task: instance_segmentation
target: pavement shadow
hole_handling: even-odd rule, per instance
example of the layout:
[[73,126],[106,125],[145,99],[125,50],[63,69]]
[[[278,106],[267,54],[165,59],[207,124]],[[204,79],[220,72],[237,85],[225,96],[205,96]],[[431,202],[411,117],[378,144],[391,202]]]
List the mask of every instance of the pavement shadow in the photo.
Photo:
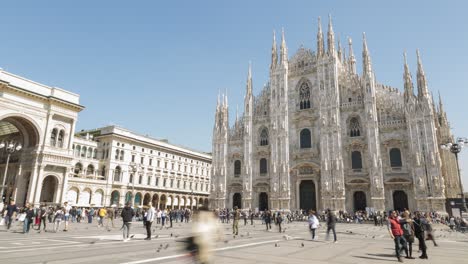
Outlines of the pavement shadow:
[[383,257],[396,258],[396,256],[392,254],[368,254],[366,255],[378,257]]
[[395,262],[395,260],[385,259],[372,257],[362,256],[352,256],[355,258],[365,259],[372,260],[384,261]]

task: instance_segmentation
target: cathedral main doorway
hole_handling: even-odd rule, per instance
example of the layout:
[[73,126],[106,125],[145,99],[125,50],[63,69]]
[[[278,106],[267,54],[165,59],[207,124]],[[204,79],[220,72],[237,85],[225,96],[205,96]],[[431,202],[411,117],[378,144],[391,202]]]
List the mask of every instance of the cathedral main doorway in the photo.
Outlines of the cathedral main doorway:
[[365,210],[367,206],[366,199],[366,194],[362,191],[358,191],[353,194],[354,205],[354,211],[360,211]]
[[263,192],[259,194],[259,210],[261,211],[265,211],[269,209],[268,204],[268,194],[265,192]]
[[242,207],[242,197],[240,193],[234,193],[233,198],[233,208],[237,207],[237,208],[241,209]]
[[408,198],[407,194],[403,191],[402,190],[398,190],[393,193],[393,199],[394,209],[400,211],[402,211],[406,209],[409,209],[408,202]]
[[316,210],[316,190],[315,183],[311,180],[302,180],[300,184],[300,209],[306,210],[307,211],[312,210]]

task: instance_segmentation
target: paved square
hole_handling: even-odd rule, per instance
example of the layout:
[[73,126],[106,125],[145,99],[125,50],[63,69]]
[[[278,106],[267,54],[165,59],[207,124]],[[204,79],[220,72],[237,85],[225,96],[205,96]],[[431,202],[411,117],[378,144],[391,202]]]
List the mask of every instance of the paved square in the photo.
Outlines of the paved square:
[[[70,231],[56,233],[46,232],[38,233],[35,229],[25,235],[20,233],[21,227],[17,223],[8,233],[1,226],[0,239],[0,263],[7,263],[135,263],[190,263],[189,259],[183,256],[183,243],[177,242],[190,234],[191,224],[176,223],[172,229],[155,227],[157,237],[151,241],[144,241],[145,233],[141,222],[134,223],[132,233],[136,236],[130,241],[125,243],[121,241],[121,233],[119,229],[121,222],[117,220],[116,227],[109,231],[104,228],[97,228],[97,224],[73,223]],[[280,234],[274,225],[272,231],[267,232],[259,220],[253,225],[244,226],[241,220],[239,237],[233,238],[230,224],[221,224],[226,242],[219,242],[216,249],[214,263],[282,263],[381,263],[396,262],[394,255],[393,242],[388,236],[386,227],[375,227],[369,224],[337,224],[338,244],[325,241],[325,227],[320,228],[318,241],[311,241],[306,222],[297,222],[285,224],[286,232]],[[405,260],[406,263],[465,263],[468,258],[468,234],[449,232],[446,227],[436,225],[436,237],[440,246],[435,248],[430,242],[428,248],[429,260]],[[414,256],[418,257],[416,241]]]

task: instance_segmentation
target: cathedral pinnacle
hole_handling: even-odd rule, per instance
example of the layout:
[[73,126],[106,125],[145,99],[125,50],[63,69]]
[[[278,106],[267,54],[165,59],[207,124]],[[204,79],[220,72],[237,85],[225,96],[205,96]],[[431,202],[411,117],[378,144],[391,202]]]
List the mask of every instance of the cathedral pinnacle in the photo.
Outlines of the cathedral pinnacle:
[[349,48],[349,59],[350,71],[354,74],[356,74],[356,61],[353,50],[352,44],[352,40],[349,36],[348,40]]
[[318,17],[318,25],[317,42],[317,56],[319,57],[323,56],[324,52],[324,41],[322,29],[321,23],[321,19],[322,18]]
[[251,62],[249,62],[248,74],[247,78],[246,91],[246,96],[248,97],[252,96],[252,77]]
[[364,32],[363,35],[363,50],[362,54],[363,58],[363,75],[369,74],[367,75],[372,75],[372,71],[370,55],[368,50],[366,36]]
[[344,61],[343,56],[342,58],[343,54],[343,50],[341,44],[340,37],[338,37],[338,58],[340,61]]
[[404,59],[404,80],[405,98],[409,99],[410,97],[414,95],[414,91],[411,74],[407,63],[407,59],[406,52],[403,53]]
[[277,64],[278,60],[277,47],[276,38],[276,34],[274,30],[273,31],[273,40],[271,56],[271,62],[270,69],[273,69]]
[[426,97],[428,96],[428,92],[426,78],[422,64],[422,62],[420,56],[419,50],[416,51],[417,55],[417,62],[418,66],[417,73],[418,93],[418,96],[421,97]]
[[334,33],[332,23],[332,19],[330,14],[329,16],[328,33],[327,43],[328,47],[328,52],[329,56],[333,56],[335,52],[335,48]]
[[282,36],[280,50],[280,57],[281,61],[280,61],[282,64],[287,63],[288,58],[286,42],[285,40],[284,27],[282,30]]

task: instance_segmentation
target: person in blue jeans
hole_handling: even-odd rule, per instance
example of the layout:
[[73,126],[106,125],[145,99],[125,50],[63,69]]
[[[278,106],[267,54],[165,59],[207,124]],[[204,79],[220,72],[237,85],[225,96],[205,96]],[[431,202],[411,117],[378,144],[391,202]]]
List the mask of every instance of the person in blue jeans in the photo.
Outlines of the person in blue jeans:
[[23,227],[23,233],[25,234],[29,233],[30,227],[33,221],[34,215],[34,211],[32,207],[28,202],[25,207],[24,214],[25,212],[26,216],[24,220]]

